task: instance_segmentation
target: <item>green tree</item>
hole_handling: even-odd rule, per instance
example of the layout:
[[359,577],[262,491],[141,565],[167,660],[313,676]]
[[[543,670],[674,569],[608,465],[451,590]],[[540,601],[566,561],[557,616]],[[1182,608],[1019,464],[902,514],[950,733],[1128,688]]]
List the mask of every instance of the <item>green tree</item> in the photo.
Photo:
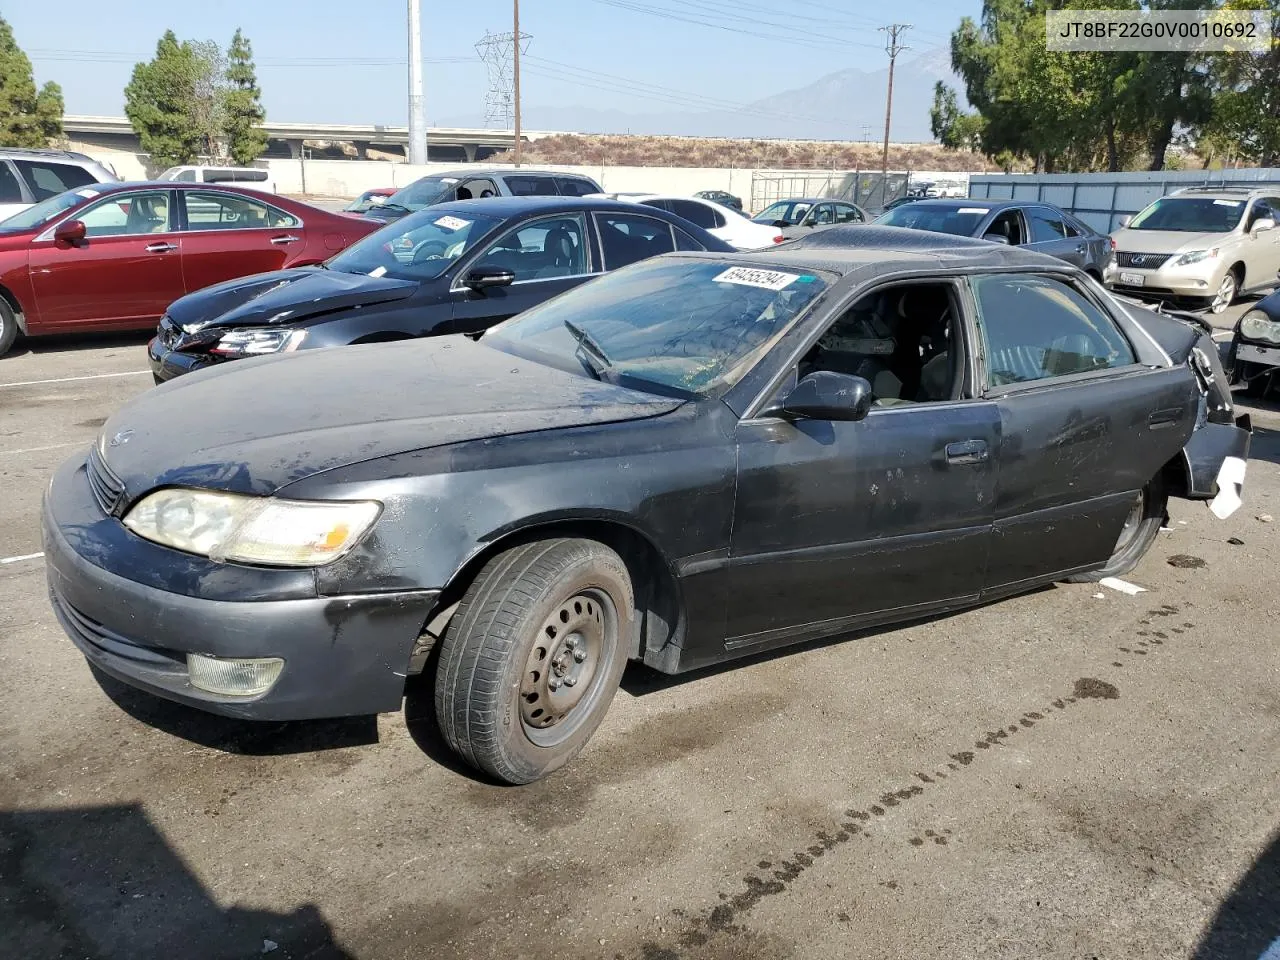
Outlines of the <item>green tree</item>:
[[52,140],[62,136],[63,99],[61,88],[50,81],[37,91],[30,60],[17,44],[10,25],[0,17],[0,145],[26,147],[46,147]]
[[258,86],[250,41],[237,28],[228,51],[225,77],[228,85],[225,96],[223,127],[228,153],[238,164],[247,165],[259,157],[266,150],[267,136],[260,126],[266,117],[261,102],[261,92]]
[[[1269,50],[1260,53],[1242,52],[1222,53],[1215,58],[1214,65],[1217,93],[1213,103],[1213,116],[1198,144],[1207,163],[1219,158],[1227,163],[1239,158],[1265,167],[1280,166],[1280,40],[1273,40]],[[1268,12],[1273,26],[1273,37],[1280,37],[1280,0],[1237,0],[1226,5],[1232,9],[1254,9]]]
[[130,82],[125,89],[125,112],[145,151],[157,167],[192,163],[200,155],[202,144],[201,129],[192,109],[196,97],[197,57],[190,44],[179,42],[173,31],[169,29],[159,41],[152,61],[135,65]]
[[936,140],[948,149],[961,149],[980,152],[982,148],[982,137],[985,124],[984,118],[976,112],[967,112],[960,109],[955,91],[939,80],[935,85],[933,105],[930,114],[932,134]]

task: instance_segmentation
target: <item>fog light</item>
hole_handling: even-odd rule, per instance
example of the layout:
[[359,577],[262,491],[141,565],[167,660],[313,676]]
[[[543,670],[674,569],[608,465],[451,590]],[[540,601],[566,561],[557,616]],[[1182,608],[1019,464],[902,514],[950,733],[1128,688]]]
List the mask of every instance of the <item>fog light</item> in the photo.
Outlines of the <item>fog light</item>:
[[246,697],[259,695],[269,690],[278,678],[284,665],[284,660],[279,658],[247,658],[227,659],[197,654],[188,654],[187,661],[190,682],[194,687],[215,694]]

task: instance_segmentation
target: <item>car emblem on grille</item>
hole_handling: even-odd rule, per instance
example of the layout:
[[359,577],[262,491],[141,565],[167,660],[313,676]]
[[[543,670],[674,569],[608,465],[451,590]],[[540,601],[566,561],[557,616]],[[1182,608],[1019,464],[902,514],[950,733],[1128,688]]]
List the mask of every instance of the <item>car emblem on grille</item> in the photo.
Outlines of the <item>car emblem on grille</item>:
[[133,435],[134,431],[130,430],[125,430],[114,435],[109,442],[109,446],[114,447],[120,446],[126,444]]

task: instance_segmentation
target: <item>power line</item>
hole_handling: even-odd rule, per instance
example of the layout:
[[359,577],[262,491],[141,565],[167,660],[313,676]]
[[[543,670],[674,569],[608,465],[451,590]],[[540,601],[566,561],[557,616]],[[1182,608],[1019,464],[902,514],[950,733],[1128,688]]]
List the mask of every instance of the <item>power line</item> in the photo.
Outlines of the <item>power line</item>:
[[849,46],[847,42],[834,39],[826,40],[812,40],[799,37],[790,37],[780,36],[776,33],[765,33],[732,26],[726,23],[714,22],[681,15],[665,8],[657,8],[628,0],[594,0],[594,2],[617,8],[651,15],[659,18],[692,24],[777,42],[805,46],[816,49],[829,49],[833,46]]

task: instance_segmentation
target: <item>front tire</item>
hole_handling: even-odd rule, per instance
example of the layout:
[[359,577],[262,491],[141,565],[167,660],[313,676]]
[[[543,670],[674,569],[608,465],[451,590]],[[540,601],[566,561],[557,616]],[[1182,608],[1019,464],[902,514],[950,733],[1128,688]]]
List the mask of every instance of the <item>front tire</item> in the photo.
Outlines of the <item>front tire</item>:
[[626,566],[616,553],[597,541],[564,538],[537,541],[512,548],[489,559],[464,595],[442,641],[435,683],[436,710],[444,740],[470,764],[500,781],[519,785],[543,778],[575,757],[604,719],[627,661],[636,617],[633,587]]
[[1228,271],[1221,282],[1218,291],[1209,303],[1209,311],[1216,315],[1222,313],[1234,303],[1239,291],[1240,278],[1234,269]]
[[6,355],[16,341],[19,331],[15,314],[11,306],[4,299],[0,298],[0,357]]
[[1140,561],[1155,541],[1166,519],[1168,496],[1161,477],[1157,476],[1137,496],[1118,538],[1112,554],[1106,565],[1098,570],[1069,577],[1068,582],[1096,582],[1108,577],[1121,576],[1131,571]]

